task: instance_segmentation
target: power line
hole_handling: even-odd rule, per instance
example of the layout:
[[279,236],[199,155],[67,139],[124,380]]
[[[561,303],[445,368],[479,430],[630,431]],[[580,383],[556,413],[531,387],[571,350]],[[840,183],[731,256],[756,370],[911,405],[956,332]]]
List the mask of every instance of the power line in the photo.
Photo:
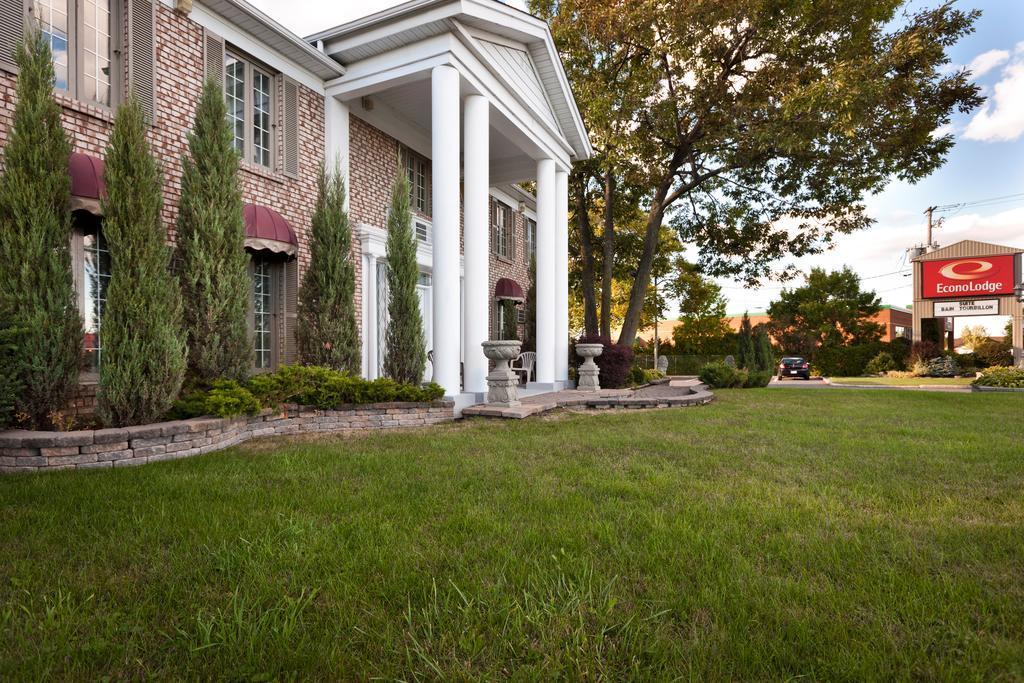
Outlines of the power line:
[[944,212],[956,209],[960,210],[964,208],[990,206],[1004,203],[1024,201],[1024,192],[987,198],[965,202],[955,203],[934,207],[935,212]]

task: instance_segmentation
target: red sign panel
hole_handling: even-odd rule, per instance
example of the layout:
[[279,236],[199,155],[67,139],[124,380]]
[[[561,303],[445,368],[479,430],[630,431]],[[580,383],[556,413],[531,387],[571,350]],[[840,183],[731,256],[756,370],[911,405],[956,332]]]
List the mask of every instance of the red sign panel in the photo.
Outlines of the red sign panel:
[[923,261],[923,298],[962,298],[1001,295],[1012,295],[1014,291],[1014,255],[975,257],[928,261]]

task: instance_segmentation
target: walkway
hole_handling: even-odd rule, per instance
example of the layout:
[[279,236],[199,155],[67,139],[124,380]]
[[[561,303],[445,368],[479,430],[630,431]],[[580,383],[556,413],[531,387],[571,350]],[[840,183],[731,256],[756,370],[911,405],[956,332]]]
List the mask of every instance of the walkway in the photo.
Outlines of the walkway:
[[604,389],[598,392],[584,392],[569,390],[532,395],[523,398],[520,405],[512,407],[499,406],[483,403],[463,409],[462,416],[496,417],[510,419],[518,419],[560,408],[610,409],[615,408],[660,408],[702,405],[713,401],[713,394],[695,378],[673,377],[634,389]]

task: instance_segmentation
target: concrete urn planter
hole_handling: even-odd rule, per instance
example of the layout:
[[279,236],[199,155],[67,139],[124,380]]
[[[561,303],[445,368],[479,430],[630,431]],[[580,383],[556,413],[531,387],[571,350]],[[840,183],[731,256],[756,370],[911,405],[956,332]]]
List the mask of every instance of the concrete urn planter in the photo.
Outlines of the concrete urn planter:
[[575,348],[577,354],[585,360],[579,369],[578,376],[577,390],[585,392],[596,392],[600,390],[599,377],[600,370],[593,359],[601,355],[603,351],[603,344],[577,344]]
[[495,367],[487,376],[488,390],[487,403],[506,406],[516,406],[521,404],[518,398],[518,377],[510,368],[509,363],[517,358],[520,354],[521,344],[520,340],[497,340],[482,342],[484,355],[490,360],[495,361]]

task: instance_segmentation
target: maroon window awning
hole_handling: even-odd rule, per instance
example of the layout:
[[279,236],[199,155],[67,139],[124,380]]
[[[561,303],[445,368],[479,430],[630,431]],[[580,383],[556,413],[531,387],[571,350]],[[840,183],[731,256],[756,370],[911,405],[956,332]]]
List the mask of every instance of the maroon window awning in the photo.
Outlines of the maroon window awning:
[[522,287],[514,280],[507,278],[500,278],[497,282],[495,288],[495,299],[502,300],[525,301],[525,296]]
[[290,256],[295,256],[298,251],[297,238],[287,222],[280,214],[266,206],[251,204],[244,204],[243,213],[246,234],[245,247],[256,250],[265,250]]
[[106,197],[106,190],[104,178],[105,165],[103,160],[83,153],[73,152],[69,158],[69,173],[71,181],[71,210],[83,210],[96,215],[102,215],[101,200]]

